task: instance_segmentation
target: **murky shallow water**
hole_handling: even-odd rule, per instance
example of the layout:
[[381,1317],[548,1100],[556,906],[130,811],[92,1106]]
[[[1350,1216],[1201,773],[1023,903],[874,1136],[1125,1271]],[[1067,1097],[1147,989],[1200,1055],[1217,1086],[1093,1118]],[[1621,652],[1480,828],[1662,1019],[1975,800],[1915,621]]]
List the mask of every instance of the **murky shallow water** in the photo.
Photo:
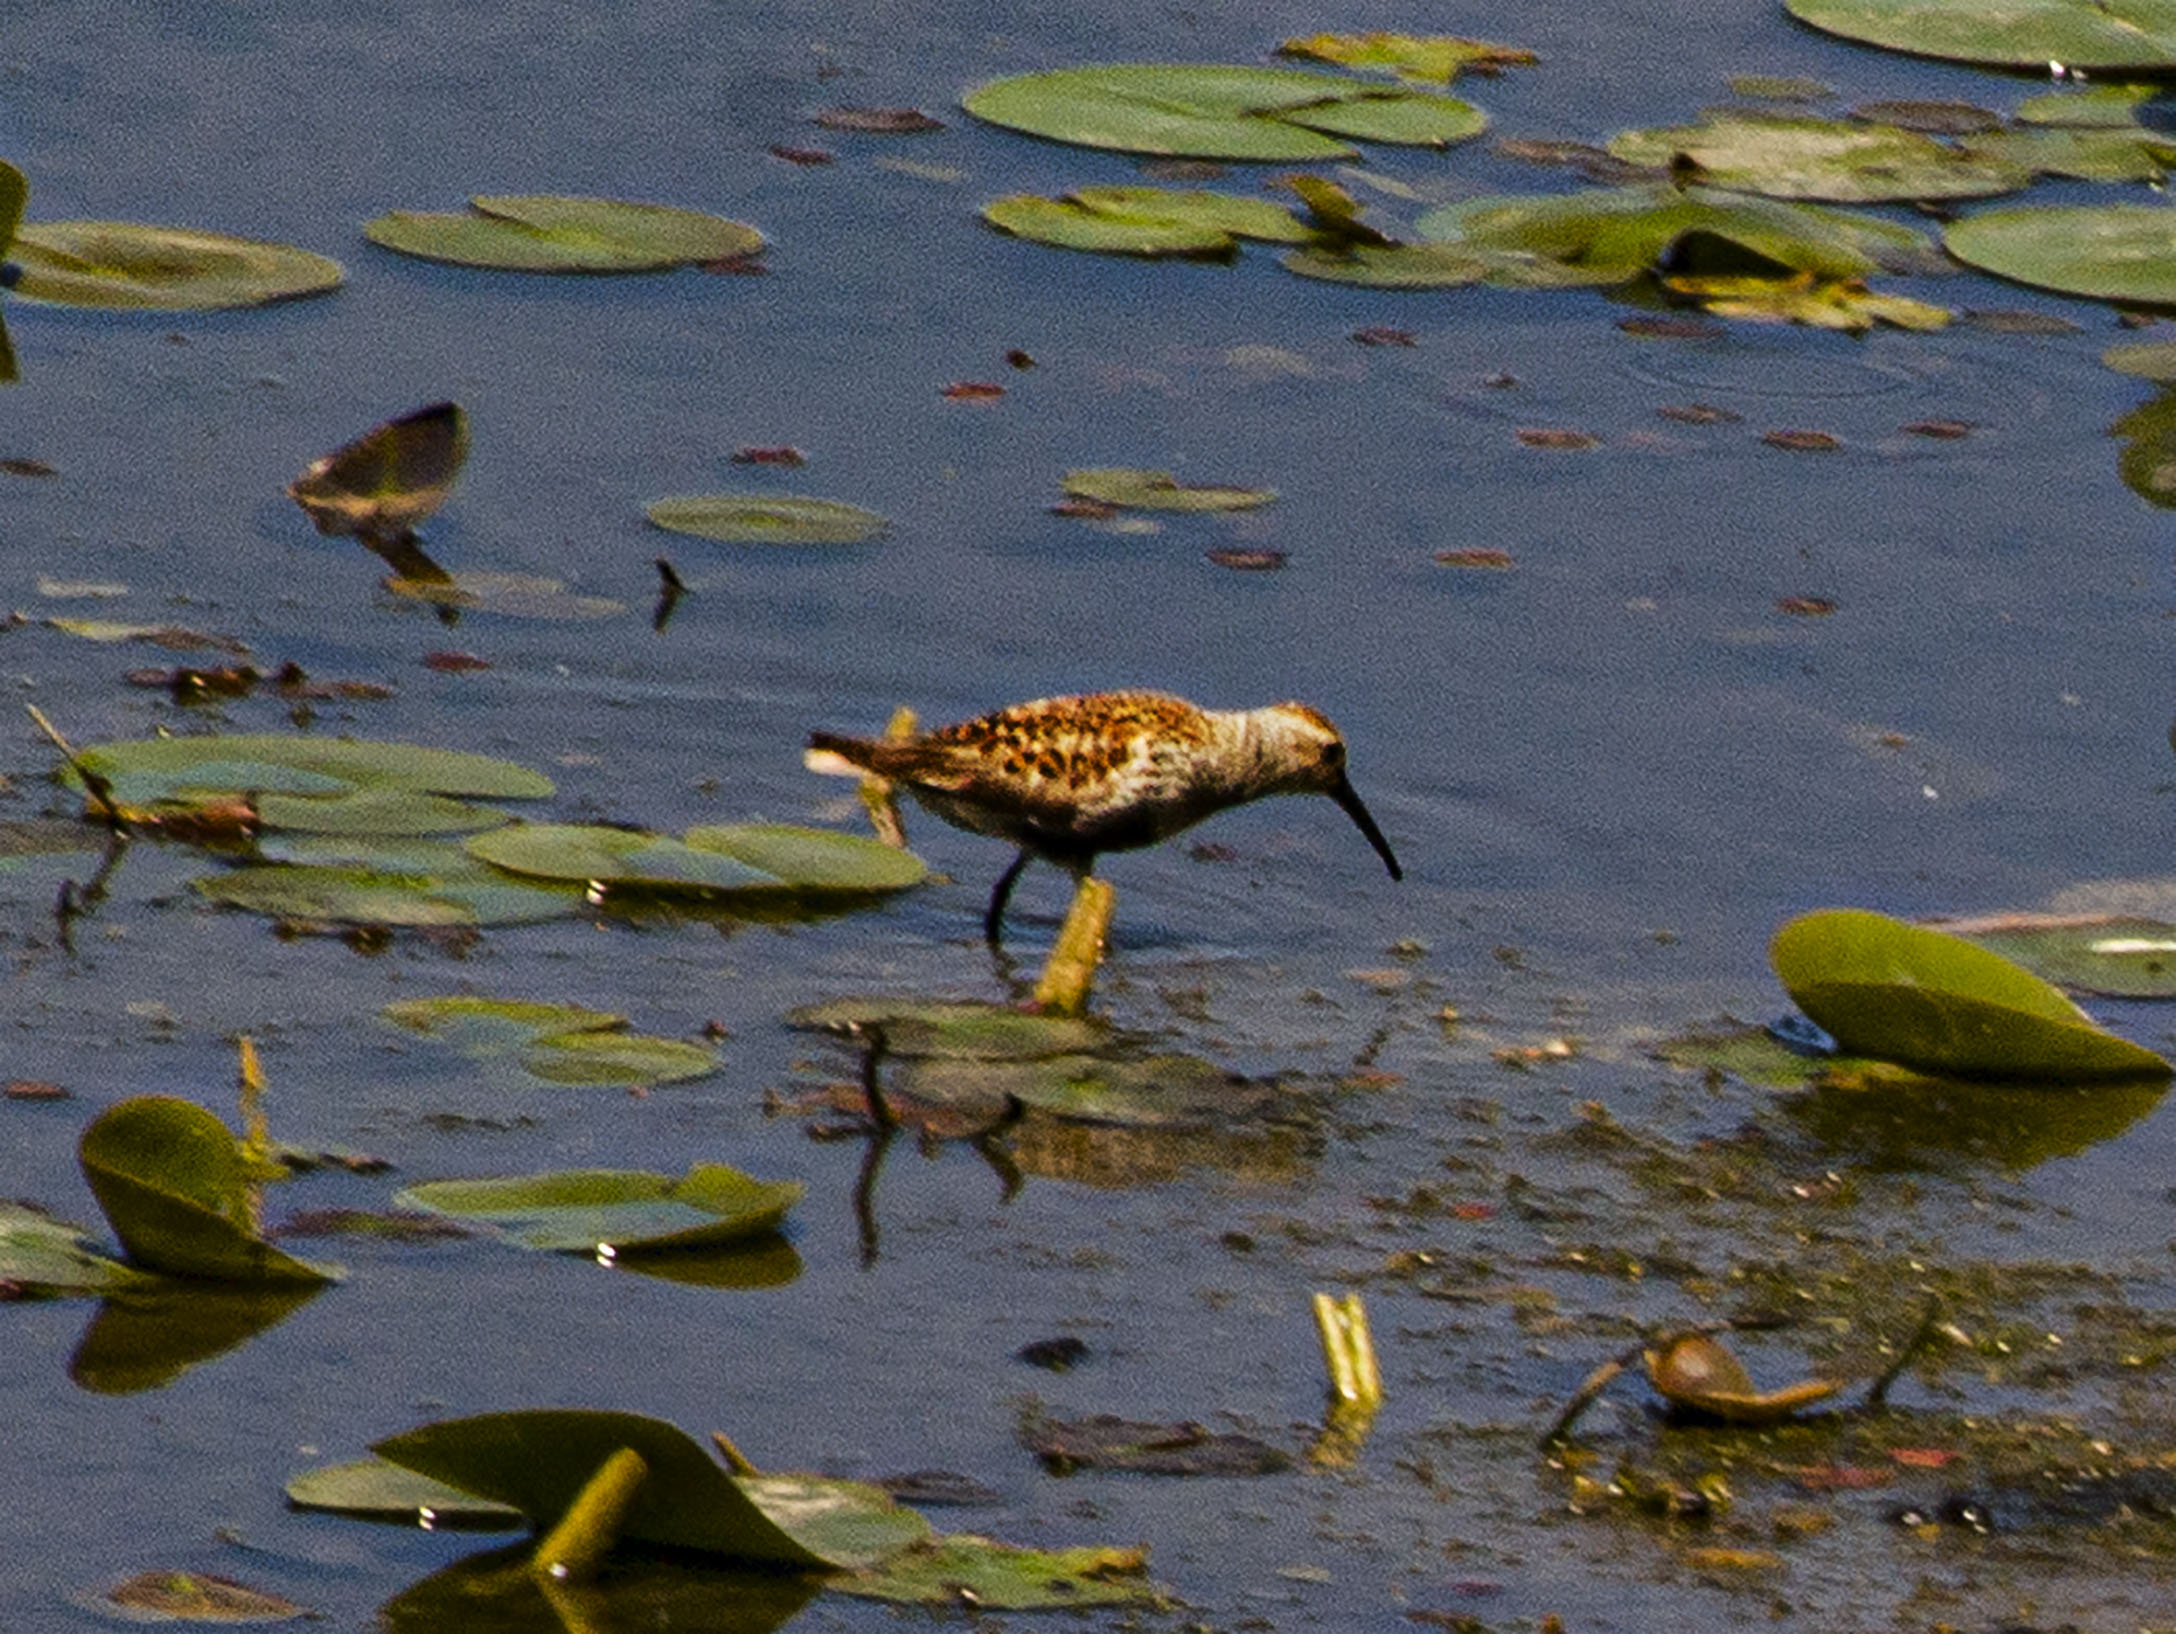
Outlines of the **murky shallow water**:
[[[778,1018],[801,999],[874,989],[999,994],[974,926],[1000,849],[922,821],[917,842],[956,881],[872,914],[787,930],[615,924],[495,931],[462,960],[406,942],[375,959],[194,906],[192,855],[139,845],[70,958],[46,918],[58,874],[34,863],[1,880],[15,1028],[7,1069],[76,1095],[0,1118],[7,1190],[92,1221],[72,1144],[98,1107],[153,1090],[228,1109],[233,1031],[261,1040],[285,1138],[380,1152],[402,1177],[717,1159],[807,1184],[789,1285],[704,1291],[485,1246],[339,1248],[352,1277],[247,1346],[144,1395],[100,1396],[68,1382],[88,1305],[11,1306],[0,1392],[13,1445],[0,1628],[88,1625],[68,1595],[155,1563],[222,1571],[285,1589],[348,1625],[468,1544],[286,1514],[283,1479],[426,1417],[544,1402],[613,1405],[728,1431],[760,1461],[858,1474],[947,1466],[997,1486],[1001,1505],[936,1518],[1025,1542],[1149,1541],[1157,1571],[1213,1625],[1395,1627],[1409,1606],[1514,1626],[1719,1626],[1788,1603],[1807,1627],[2031,1618],[2124,1627],[2165,1616],[2166,1563],[2110,1571],[2071,1533],[1918,1536],[1882,1519],[1915,1477],[1829,1503],[1835,1524],[1773,1575],[1702,1568],[1670,1526],[1574,1519],[1530,1437],[1631,1324],[1714,1314],[1754,1262],[2041,1262],[2080,1266],[2078,1287],[1970,1313],[2090,1337],[2086,1306],[2168,1310],[2168,1116],[2023,1173],[1938,1151],[1904,1174],[1805,1133],[1758,1091],[1667,1071],[1633,1046],[1694,1020],[1780,1008],[1762,948],[1784,916],[1830,901],[1918,913],[2029,905],[2063,883],[2166,868],[2166,524],[2120,486],[2105,426],[2141,394],[2094,364],[2109,315],[1961,276],[1929,297],[2070,313],[2086,334],[1827,337],[1744,328],[1698,343],[1633,339],[1601,297],[1464,292],[1400,299],[1301,283],[1252,252],[1233,268],[1147,267],[1034,250],[976,226],[985,197],[1129,176],[1129,165],[970,127],[947,110],[966,83],[1021,68],[1157,55],[1249,61],[1289,32],[1443,24],[1439,18],[1130,7],[1020,23],[970,8],[439,8],[195,7],[178,16],[58,2],[24,7],[0,50],[0,138],[34,183],[32,214],[178,221],[290,240],[348,262],[339,296],[269,313],[135,321],[11,307],[24,381],[0,398],[0,452],[50,460],[55,479],[0,479],[8,597],[25,612],[172,619],[241,635],[261,663],[395,683],[398,695],[320,724],[525,758],[559,779],[558,813],[650,823],[844,816],[797,755],[808,727],[874,728],[901,701],[936,720],[1070,688],[1152,683],[1220,704],[1305,697],[1346,729],[1359,784],[1410,870],[1398,888],[1328,805],[1285,801],[1219,820],[1220,863],[1169,850],[1115,860],[1120,926],[1101,998],[1115,1015],[1248,1072],[1395,1074],[1332,1096],[1306,1161],[1259,1175],[1201,1166],[1131,1189],[1032,1179],[1014,1200],[968,1151],[893,1152],[879,1187],[880,1255],[868,1266],[850,1204],[860,1148],[813,1143],[762,1099],[848,1068]],[[2012,102],[2023,86],[1847,49],[1744,2],[1643,10],[1637,36],[1587,8],[1454,22],[1542,50],[1544,66],[1471,89],[1504,134],[1581,136],[1692,113],[1740,70],[1818,75],[1853,100],[1912,93]],[[378,594],[375,560],[312,534],[278,491],[304,461],[388,414],[451,395],[471,411],[477,453],[429,545],[450,567],[549,573],[630,608],[605,625],[435,620]],[[663,198],[752,220],[774,238],[771,277],[547,282],[439,270],[370,250],[356,228],[385,207],[450,208],[467,192],[549,189]],[[1010,1434],[1017,1405],[1236,1421],[1297,1446],[1320,1409],[1307,1291],[1367,1286],[1390,1398],[1356,1473],[1194,1484],[1036,1474]],[[614,1007],[654,1033],[730,1027],[721,1074],[641,1098],[483,1084],[375,1020],[388,1000],[469,988]],[[896,520],[878,549],[736,553],[646,531],[640,505],[663,493],[759,485],[868,503]],[[82,742],[208,724],[118,680],[158,654],[91,647],[30,624],[0,639],[0,676]],[[1114,536],[1046,515],[1066,467],[1139,463],[1284,490],[1268,512]],[[1805,1219],[1578,1146],[1589,1100],[1658,1143],[1751,1135],[1775,1148],[1750,1190],[1846,1173],[1851,1202]],[[2168,1442],[2155,1365],[2023,1387],[2010,1374],[1898,1399],[2071,1415],[2138,1450]],[[1473,151],[1380,155],[1380,170],[1431,196],[1552,186],[1550,176]],[[920,102],[953,128],[913,140],[823,136],[812,110]],[[12,739],[8,817],[46,809],[49,754],[25,725]],[[1058,1380],[1009,1359],[1056,1331],[1086,1337],[1095,1359]],[[1489,1052],[1572,1032],[1590,1041],[1578,1063],[1513,1073]],[[278,1207],[382,1206],[389,1182],[317,1178]],[[645,622],[661,548],[697,589],[661,635]],[[785,478],[726,465],[734,447],[792,442],[813,460]],[[1048,937],[1060,886],[1034,874],[1020,896],[1023,950]],[[1202,553],[1231,542],[1287,551],[1281,574],[1229,574]],[[125,581],[118,604],[43,601],[38,576]],[[1446,572],[1434,551],[1481,542],[1513,553],[1511,574]],[[1573,425],[1605,439],[1585,453],[1520,448],[1521,425]],[[1844,452],[1791,455],[1755,441],[1780,425],[1833,431]],[[1594,1424],[1611,1459],[1655,1436],[1630,1409]],[[1745,419],[1688,429],[1653,411],[1696,396]],[[879,1612],[823,1599],[796,1626],[876,1626]],[[450,645],[489,657],[489,672],[445,677],[419,660]],[[1001,404],[944,402],[948,380],[1003,377]],[[816,140],[840,162],[803,171],[763,150]],[[1394,1255],[1494,1266],[1463,1288]],[[1977,423],[1957,444],[1901,434],[1930,416]],[[2162,1012],[2113,1008],[2118,1026],[2165,1045]],[[1433,1213],[1416,1190],[1494,1207],[1482,1221]],[[1352,345],[1375,322],[1414,330],[1415,349]],[[228,708],[235,729],[277,727],[278,704]],[[1833,597],[1833,618],[1778,614],[1789,595]]]

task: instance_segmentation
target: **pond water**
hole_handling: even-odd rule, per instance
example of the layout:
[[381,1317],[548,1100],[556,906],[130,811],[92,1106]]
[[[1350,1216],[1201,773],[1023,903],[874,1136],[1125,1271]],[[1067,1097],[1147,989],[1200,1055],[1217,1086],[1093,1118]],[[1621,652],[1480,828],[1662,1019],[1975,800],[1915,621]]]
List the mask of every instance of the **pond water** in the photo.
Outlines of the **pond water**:
[[[2167,1450],[2174,1127],[2159,1104],[1991,1103],[1915,1136],[1654,1061],[1647,1045],[1698,1024],[1781,1012],[1765,943],[1792,913],[1838,903],[1910,915],[2033,907],[2066,885],[2166,871],[2170,762],[2168,522],[2121,484],[2107,427],[2147,392],[2097,365],[2114,314],[1967,275],[1911,286],[1927,300],[2067,316],[2078,332],[1836,336],[1736,324],[1706,340],[1637,338],[1604,295],[1467,290],[1399,297],[1296,280],[1257,248],[1230,265],[1152,265],[1044,250],[981,227],[987,198],[1136,178],[1135,164],[975,126],[956,98],[992,75],[1103,60],[1255,61],[1297,32],[1451,28],[1537,49],[1541,65],[1461,85],[1507,135],[1595,140],[1724,101],[1733,72],[1816,76],[1850,101],[1958,95],[2007,110],[2035,84],[1848,47],[1757,0],[1508,8],[1108,5],[1031,16],[976,5],[136,5],[32,0],[0,41],[0,151],[31,178],[31,216],[176,222],[296,243],[348,265],[336,296],[251,314],[125,317],[7,304],[22,380],[0,397],[0,452],[57,474],[0,478],[7,688],[82,744],[174,731],[286,729],[277,698],[185,709],[122,678],[172,655],[71,639],[48,616],[175,622],[240,638],[259,666],[390,685],[387,701],[318,705],[314,728],[502,754],[550,772],[565,820],[857,822],[852,799],[800,765],[810,728],[873,732],[902,703],[936,723],[1035,695],[1143,684],[1224,706],[1304,698],[1344,729],[1356,782],[1407,867],[1399,886],[1326,801],[1271,801],[1106,867],[1119,907],[1098,1005],[1175,1049],[1301,1087],[1319,1121],[1275,1150],[1178,1140],[1035,1161],[1017,1195],[965,1146],[888,1154],[868,1231],[854,1211],[862,1143],[817,1140],[766,1100],[853,1076],[851,1058],[783,1021],[792,1005],[857,992],[1009,997],[978,924],[1004,849],[909,813],[915,844],[949,878],[875,911],[785,927],[657,915],[488,931],[466,950],[404,937],[373,957],[197,902],[201,853],[138,842],[66,947],[50,908],[88,858],[28,859],[0,878],[14,1029],[6,1076],[62,1084],[71,1100],[0,1107],[5,1192],[96,1222],[73,1145],[95,1112],[131,1094],[178,1093],[232,1116],[233,1034],[259,1040],[283,1139],[385,1157],[394,1176],[310,1176],[271,1208],[382,1208],[400,1183],[439,1176],[720,1161],[809,1186],[771,1286],[698,1288],[487,1244],[300,1243],[351,1274],[277,1326],[157,1387],[118,1394],[70,1378],[94,1306],[63,1300],[5,1310],[0,1413],[13,1429],[0,1629],[93,1627],[75,1595],[155,1565],[242,1576],[350,1625],[476,1543],[287,1512],[286,1479],[426,1419],[530,1405],[606,1405],[729,1433],[759,1463],[860,1476],[949,1468],[996,1491],[938,1523],[1034,1544],[1148,1543],[1177,1626],[1384,1628],[1469,1615],[1492,1627],[2000,1625],[2171,1626],[2168,1524],[2049,1510],[2029,1471],[1963,1444],[1962,1415],[2012,1416],[2066,1458],[2098,1439],[2112,1464]],[[1623,1384],[1583,1427],[1597,1460],[1571,1471],[1533,1444],[1588,1371],[1644,1328],[1795,1302],[1812,1324],[1752,1346],[1761,1378],[1827,1365],[1867,1377],[1942,1273],[1960,1356],[1895,1388],[1909,1460],[1835,1426],[1749,1448],[1656,1424]],[[585,623],[470,613],[453,626],[382,592],[376,558],[313,532],[280,490],[307,461],[390,415],[449,396],[471,415],[474,455],[425,544],[450,569],[544,574],[626,610]],[[769,275],[546,280],[430,266],[369,247],[363,220],[499,191],[597,192],[719,211],[764,229]],[[1322,1410],[1310,1291],[1366,1292],[1388,1400],[1354,1465],[1243,1480],[1044,1475],[1014,1438],[1021,1406],[1234,1425],[1298,1451]],[[647,1093],[517,1085],[388,1028],[386,1002],[460,991],[580,1001],[672,1037],[725,1028],[718,1074]],[[892,519],[879,545],[803,551],[710,545],[646,528],[647,500],[727,488],[843,498]],[[1066,469],[1103,464],[1280,489],[1267,509],[1125,532],[1050,515]],[[1375,148],[1348,182],[1387,217],[1473,194],[1564,185],[1477,143],[1441,154]],[[1669,1519],[1574,1480],[1766,1460],[1720,1516]],[[11,736],[1,817],[72,810],[27,719]],[[810,116],[835,105],[920,105],[948,128],[915,138],[827,132]],[[1035,870],[1015,898],[1015,952],[1030,975],[1065,903],[1060,875]],[[1051,1376],[1013,1354],[1056,1333],[1085,1339],[1088,1362]],[[888,1627],[895,1613],[828,1596],[795,1626]],[[693,588],[661,630],[649,620],[660,553]],[[1896,1522],[1988,1493],[2000,1526]],[[2103,1005],[2116,1029],[2165,1049],[2164,1010]],[[799,471],[730,465],[734,449],[789,443],[810,455]],[[1510,572],[1446,569],[1438,550],[1503,548]],[[1215,566],[1220,545],[1283,551],[1281,572]],[[1784,427],[1834,433],[1830,454],[1763,445]],[[1684,426],[1655,410],[1693,400],[1743,418]],[[1534,426],[1592,433],[1580,451],[1522,445]],[[43,580],[126,585],[118,599],[54,597]],[[1002,382],[999,402],[947,401],[958,380]],[[1370,324],[1410,330],[1414,346],[1355,345]],[[489,661],[467,674],[424,667],[448,648]],[[1499,1060],[1568,1037],[1576,1055]]]

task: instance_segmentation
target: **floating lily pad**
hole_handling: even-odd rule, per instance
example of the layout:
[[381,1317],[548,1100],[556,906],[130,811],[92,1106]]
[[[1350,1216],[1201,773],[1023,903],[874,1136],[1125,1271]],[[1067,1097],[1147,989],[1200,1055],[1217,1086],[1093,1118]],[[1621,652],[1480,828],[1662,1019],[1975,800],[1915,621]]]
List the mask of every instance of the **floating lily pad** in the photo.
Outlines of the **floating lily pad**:
[[667,498],[647,506],[649,521],[665,530],[730,543],[817,545],[864,543],[879,536],[889,525],[881,515],[843,502],[806,498],[721,494]]
[[398,573],[383,580],[384,588],[398,596],[464,612],[470,611],[557,622],[582,622],[616,617],[626,611],[625,604],[610,598],[584,595],[570,591],[563,581],[548,576],[503,572],[473,571],[426,577]]
[[303,1471],[286,1483],[285,1496],[295,1507],[412,1524],[426,1517],[434,1527],[452,1526],[477,1529],[507,1529],[523,1524],[520,1509],[470,1494],[420,1473],[375,1457]]
[[2110,434],[2125,441],[2117,465],[2124,484],[2149,503],[2162,508],[2176,508],[2176,389],[2165,388],[2148,401],[2120,418],[2110,428]]
[[545,273],[619,273],[652,271],[755,254],[765,246],[761,233],[744,223],[685,209],[595,197],[523,195],[474,197],[468,215],[392,211],[365,225],[365,236],[385,248],[431,260],[499,270]]
[[1195,485],[1183,484],[1169,471],[1129,468],[1093,468],[1067,471],[1063,483],[1064,491],[1071,496],[1121,508],[1183,513],[1218,512],[1253,508],[1270,503],[1279,496],[1274,488],[1244,488],[1211,484]]
[[741,1560],[801,1568],[852,1567],[873,1564],[928,1535],[927,1523],[872,1486],[794,1476],[734,1477],[688,1435],[669,1423],[626,1413],[576,1410],[537,1410],[491,1414],[427,1425],[375,1444],[379,1457],[519,1509],[541,1530],[556,1522],[607,1458],[624,1447],[636,1452],[648,1467],[647,1477],[622,1522],[619,1534],[633,1541],[697,1550]]
[[1821,279],[1851,279],[1882,270],[1906,271],[1932,263],[1933,249],[1926,237],[1905,227],[1855,213],[1704,189],[1654,186],[1590,190],[1564,195],[1490,196],[1427,212],[1415,224],[1426,238],[1472,252],[1512,252],[1562,264],[1597,281],[1619,281],[1659,268],[1690,276],[1810,273]]
[[715,1052],[704,1046],[682,1040],[614,1031],[576,1031],[539,1037],[521,1052],[521,1066],[532,1075],[553,1083],[579,1084],[648,1085],[688,1081],[715,1072],[718,1062]]
[[2176,162],[2176,144],[2164,136],[2135,127],[2131,129],[2073,129],[2045,128],[2006,130],[1971,138],[1963,146],[1972,154],[2021,166],[2035,173],[2109,183],[2162,181]]
[[862,836],[785,824],[704,825],[687,831],[684,843],[696,850],[721,854],[773,877],[785,888],[798,892],[882,893],[901,890],[923,881],[928,867],[915,853]]
[[2176,384],[2176,341],[2146,341],[2120,344],[2102,351],[2100,362],[2114,371],[2161,384]]
[[0,1282],[34,1296],[101,1294],[146,1284],[150,1279],[144,1273],[95,1250],[81,1229],[20,1202],[0,1201]]
[[1929,1072],[1964,1078],[2058,1083],[2168,1077],[2172,1067],[2158,1054],[2100,1029],[2055,988],[2006,959],[1953,936],[1859,910],[1831,910],[1801,916],[1776,933],[1770,960],[1798,1006],[1845,1050]]
[[1323,34],[1285,39],[1276,49],[1279,56],[1309,58],[1351,68],[1385,70],[1404,80],[1447,83],[1467,68],[1490,74],[1508,66],[1530,66],[1539,60],[1530,50],[1454,36],[1421,36],[1376,32],[1363,34]]
[[1790,15],[1820,30],[1888,49],[1947,59],[2044,70],[2051,62],[2075,69],[2176,68],[2176,19],[2159,0],[2008,0],[1997,6],[1982,0],[1785,0]]
[[2018,282],[2097,299],[2160,304],[2176,303],[2176,211],[2157,206],[2104,205],[2094,206],[1998,209],[1973,216],[1945,228],[1944,242],[1951,254],[1968,265]]
[[410,744],[325,737],[241,733],[234,735],[125,741],[80,750],[77,761],[109,782],[125,809],[206,793],[346,794],[360,789],[409,790],[489,798],[538,799],[554,792],[550,780],[518,764],[463,752]]
[[1008,195],[983,207],[982,218],[1006,233],[1057,247],[1094,252],[1151,256],[1214,256],[1232,253],[1240,239],[1299,244],[1311,237],[1311,229],[1288,209],[1270,201],[1202,190],[1184,191],[1147,187],[1111,186],[1083,188],[1056,200],[1029,194]]
[[312,463],[288,486],[288,492],[323,535],[397,540],[442,507],[466,459],[469,443],[466,416],[456,403],[441,402],[388,421]]
[[2137,130],[2139,110],[2158,93],[2159,87],[2150,83],[2084,85],[2025,98],[2016,109],[2016,119],[2026,125]]
[[283,1598],[229,1578],[196,1572],[156,1570],[140,1573],[104,1591],[91,1602],[98,1609],[132,1622],[184,1622],[218,1624],[263,1624],[313,1618],[318,1614]]
[[322,1282],[329,1272],[287,1255],[263,1239],[254,1222],[255,1203],[247,1163],[234,1137],[217,1117],[192,1103],[169,1096],[134,1097],[111,1107],[87,1128],[78,1147],[84,1176],[134,1265],[161,1274],[236,1282]]
[[560,881],[664,892],[718,893],[739,890],[779,890],[785,884],[778,877],[718,851],[699,850],[679,840],[643,832],[592,825],[520,824],[473,836],[465,846],[474,857],[511,872]]
[[892,996],[840,998],[794,1008],[785,1017],[790,1026],[862,1040],[882,1031],[888,1053],[899,1057],[1002,1061],[1022,1061],[1086,1052],[1108,1043],[1109,1031],[1103,1024],[1084,1017],[1063,1017],[973,1001],[948,1001]]
[[[1460,247],[1440,244],[1355,245],[1339,248],[1303,248],[1287,253],[1280,262],[1287,270],[1318,280],[1389,289],[1428,289],[1462,287],[1510,270],[1507,257],[1482,255]],[[1594,282],[1585,278],[1563,282]]]
[[1039,1417],[1022,1426],[1022,1441],[1054,1473],[1072,1473],[1082,1469],[1109,1469],[1168,1476],[1237,1476],[1273,1474],[1291,1467],[1291,1455],[1256,1438],[1237,1433],[1215,1432],[1195,1422],[1162,1423],[1131,1421],[1113,1415],[1100,1414],[1071,1422]]
[[1746,111],[1710,113],[1700,124],[1623,132],[1607,144],[1611,156],[1640,165],[1693,164],[1701,182],[1786,199],[1858,202],[1987,196],[2019,190],[2030,183],[2032,171],[2023,165],[1950,147],[1925,134],[1895,126]]
[[902,1079],[898,1093],[923,1107],[948,1107],[975,1117],[992,1118],[1015,1106],[1074,1121],[1138,1129],[1196,1129],[1258,1122],[1275,1114],[1288,1097],[1273,1084],[1248,1081],[1198,1057],[1177,1055],[1079,1055],[1008,1061],[953,1058],[916,1061]]
[[396,1025],[442,1041],[473,1055],[500,1054],[544,1035],[615,1029],[627,1026],[627,1017],[574,1004],[507,999],[475,995],[451,995],[398,1001],[385,1005],[379,1014]]
[[1090,1547],[1047,1551],[1018,1548],[973,1535],[957,1534],[927,1539],[876,1565],[835,1579],[832,1585],[840,1592],[861,1597],[947,1608],[969,1603],[981,1609],[1025,1611],[1154,1602],[1159,1595],[1146,1577],[1146,1551]]
[[442,866],[425,871],[390,872],[380,868],[276,863],[240,868],[192,880],[192,888],[211,901],[291,922],[425,929],[536,923],[577,913],[584,905],[579,891],[516,881],[478,865],[456,849],[444,847]]
[[409,789],[376,787],[329,795],[261,793],[254,803],[259,824],[265,830],[315,834],[399,837],[471,833],[498,826],[513,820],[505,811],[443,796]]
[[252,306],[324,293],[341,285],[345,275],[339,263],[297,248],[197,230],[108,221],[58,221],[26,224],[18,229],[6,253],[19,272],[12,292],[26,298],[81,307],[180,310],[206,310]]
[[1343,137],[1417,145],[1444,145],[1479,135],[1487,119],[1470,105],[1450,97],[1376,86],[1303,71],[1216,65],[1134,64],[1067,69],[991,81],[968,94],[962,104],[978,119],[1033,135],[1094,148],[1208,159],[1302,161],[1345,158],[1356,151]]
[[797,1182],[763,1182],[722,1164],[695,1164],[681,1179],[642,1171],[586,1170],[484,1180],[426,1182],[399,1192],[394,1204],[484,1224],[523,1247],[590,1254],[606,1247],[618,1252],[710,1248],[776,1231],[805,1188]]
[[2013,961],[2067,990],[2136,999],[2176,998],[2176,923],[2128,916],[2087,917],[2046,914],[2019,914],[1942,928]]

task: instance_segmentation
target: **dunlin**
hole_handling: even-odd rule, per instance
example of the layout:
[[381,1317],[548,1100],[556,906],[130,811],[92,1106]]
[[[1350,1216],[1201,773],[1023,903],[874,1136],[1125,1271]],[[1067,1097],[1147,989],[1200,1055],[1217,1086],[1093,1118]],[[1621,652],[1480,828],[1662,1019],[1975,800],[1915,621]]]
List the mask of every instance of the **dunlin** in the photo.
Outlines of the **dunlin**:
[[1395,880],[1403,877],[1394,853],[1346,776],[1346,745],[1326,717],[1294,701],[1251,710],[1209,710],[1172,696],[1149,692],[1117,692],[1037,700],[899,741],[812,732],[806,764],[820,772],[873,774],[907,789],[923,807],[956,827],[1012,841],[1020,851],[995,885],[984,918],[985,937],[996,946],[1009,896],[1030,858],[1039,857],[1085,879],[1100,852],[1154,846],[1222,810],[1276,794],[1325,794],[1337,802],[1367,838]]

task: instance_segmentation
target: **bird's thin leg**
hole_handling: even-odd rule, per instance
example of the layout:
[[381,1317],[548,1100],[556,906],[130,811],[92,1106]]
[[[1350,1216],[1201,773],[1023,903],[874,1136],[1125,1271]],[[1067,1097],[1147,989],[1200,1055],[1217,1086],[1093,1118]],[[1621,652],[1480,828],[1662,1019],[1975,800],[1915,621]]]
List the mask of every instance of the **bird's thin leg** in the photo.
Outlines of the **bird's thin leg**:
[[986,942],[994,950],[1001,946],[1003,917],[1011,894],[1019,878],[1030,860],[1030,852],[1022,848],[994,886],[985,915],[984,924]]

